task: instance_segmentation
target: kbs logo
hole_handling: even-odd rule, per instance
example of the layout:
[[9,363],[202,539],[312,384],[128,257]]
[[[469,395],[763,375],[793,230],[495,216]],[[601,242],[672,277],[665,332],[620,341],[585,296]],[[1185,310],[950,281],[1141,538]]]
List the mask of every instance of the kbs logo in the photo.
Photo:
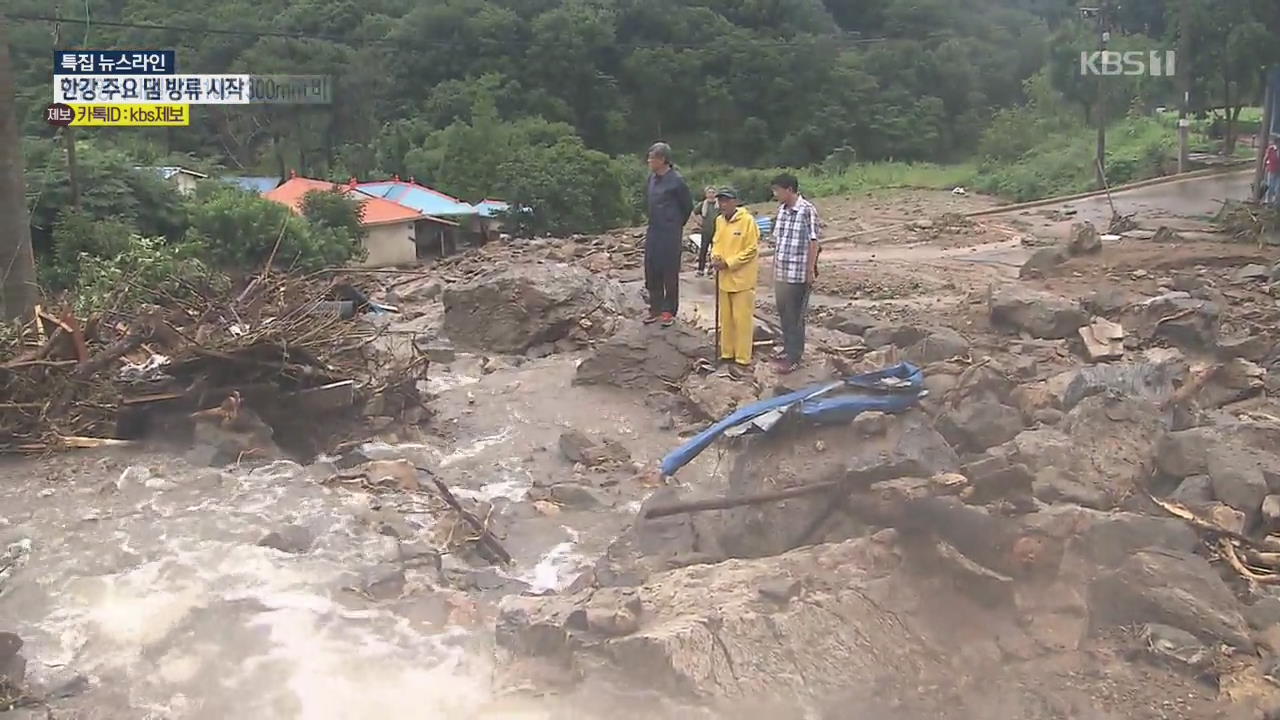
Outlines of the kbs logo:
[[1176,53],[1172,51],[1130,51],[1126,52],[1108,51],[1085,52],[1080,53],[1080,75],[1097,75],[1110,76],[1114,75],[1135,76],[1172,77],[1176,75]]

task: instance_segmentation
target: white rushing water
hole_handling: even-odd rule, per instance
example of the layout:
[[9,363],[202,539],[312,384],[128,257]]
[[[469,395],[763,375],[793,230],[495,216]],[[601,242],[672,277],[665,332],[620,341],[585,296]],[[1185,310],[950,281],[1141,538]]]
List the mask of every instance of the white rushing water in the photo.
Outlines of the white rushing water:
[[[62,702],[97,713],[83,717],[213,720],[235,717],[289,720],[384,720],[388,718],[550,718],[535,705],[512,709],[491,696],[489,628],[475,622],[464,597],[437,593],[425,571],[406,570],[409,599],[373,602],[354,590],[367,574],[397,561],[397,541],[361,526],[371,499],[365,494],[321,487],[294,463],[279,463],[251,472],[232,474],[204,471],[188,476],[130,470],[123,489],[64,486],[37,500],[9,482],[0,493],[10,523],[0,527],[0,546],[20,549],[25,565],[12,568],[0,588],[0,629],[16,628],[27,642],[28,678],[48,688],[79,674],[89,679],[89,690]],[[261,536],[289,521],[309,528],[317,539],[311,551],[295,555],[256,545]],[[566,551],[554,550],[533,572],[547,586],[556,585]]]

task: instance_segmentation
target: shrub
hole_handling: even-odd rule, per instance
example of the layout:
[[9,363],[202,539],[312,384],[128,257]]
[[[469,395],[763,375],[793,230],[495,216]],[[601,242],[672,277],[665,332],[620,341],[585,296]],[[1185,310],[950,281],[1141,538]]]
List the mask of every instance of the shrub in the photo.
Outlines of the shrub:
[[271,254],[278,240],[279,247],[274,260],[280,266],[310,271],[345,263],[362,252],[356,240],[344,231],[315,225],[283,205],[251,193],[228,187],[213,191],[190,207],[191,228],[187,236],[188,241],[202,247],[209,258],[221,267],[246,269],[260,267]]
[[79,275],[75,290],[75,305],[77,312],[85,314],[113,307],[135,307],[144,303],[163,303],[193,299],[211,290],[225,289],[228,282],[226,277],[212,270],[200,258],[203,248],[187,243],[169,244],[165,239],[133,236],[125,250],[108,258],[84,253],[80,255]]
[[363,240],[367,233],[362,223],[363,207],[361,202],[348,196],[344,192],[330,191],[312,191],[303,196],[302,213],[315,227],[332,229],[351,238]]
[[63,290],[73,287],[76,283],[83,257],[108,258],[116,257],[129,249],[132,237],[138,234],[136,226],[129,220],[117,217],[95,219],[84,211],[64,210],[58,217],[53,229],[53,245],[40,264],[41,284],[52,290]]
[[549,146],[532,146],[518,149],[513,157],[497,166],[499,190],[514,207],[528,206],[534,210],[531,214],[519,214],[516,219],[526,225],[523,231],[537,233],[600,232],[631,218],[632,214],[623,185],[624,173],[616,161],[603,153],[586,148],[578,137],[566,137]]

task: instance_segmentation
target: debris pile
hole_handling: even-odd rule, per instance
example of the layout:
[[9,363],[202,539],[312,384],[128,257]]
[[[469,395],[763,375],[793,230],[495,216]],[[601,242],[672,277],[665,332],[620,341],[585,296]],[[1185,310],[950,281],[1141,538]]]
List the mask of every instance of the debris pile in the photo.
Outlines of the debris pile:
[[[421,406],[415,382],[425,377],[427,362],[410,344],[386,335],[377,323],[354,317],[359,312],[386,312],[348,282],[333,278],[266,278],[253,279],[239,294],[211,294],[199,301],[168,301],[165,308],[153,306],[110,312],[81,320],[69,312],[56,314],[41,310],[33,321],[16,329],[0,352],[0,387],[6,400],[0,407],[0,446],[8,451],[39,452],[57,447],[98,446],[145,436],[154,431],[180,435],[207,420],[223,428],[251,434],[262,426],[255,414],[275,430],[276,442],[296,453],[313,455],[339,439],[359,419],[364,401],[374,399],[399,411]],[[318,412],[333,413],[323,429],[306,421]]]
[[1280,244],[1280,209],[1261,206],[1233,201],[1227,201],[1214,219],[1215,224],[1224,232],[1237,241],[1252,243],[1260,246]]

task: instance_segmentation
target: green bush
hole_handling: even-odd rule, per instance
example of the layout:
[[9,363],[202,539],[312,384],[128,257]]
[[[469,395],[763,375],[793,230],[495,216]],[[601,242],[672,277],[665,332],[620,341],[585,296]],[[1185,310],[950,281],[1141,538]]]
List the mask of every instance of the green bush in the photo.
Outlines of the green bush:
[[[163,236],[173,240],[181,238],[187,226],[182,196],[159,175],[151,171],[135,169],[136,160],[122,151],[105,147],[91,139],[77,142],[79,211],[94,219],[118,218],[131,223],[140,232],[149,236]],[[52,251],[53,231],[63,210],[73,207],[70,181],[62,148],[44,140],[29,140],[25,148],[26,160],[25,182],[32,209],[30,219],[34,247],[39,252]]]
[[103,257],[84,253],[80,255],[79,272],[74,294],[74,303],[78,313],[87,314],[114,307],[135,308],[144,303],[165,304],[169,302],[195,299],[211,291],[225,290],[228,284],[227,277],[212,270],[200,257],[204,249],[189,243],[172,244],[163,239],[134,236],[125,250],[113,256]]
[[566,137],[550,146],[531,146],[516,150],[515,155],[497,167],[497,186],[513,207],[531,207],[533,213],[515,215],[524,232],[562,234],[574,232],[601,232],[632,218],[633,214],[623,184],[624,172],[615,160],[600,152],[587,149],[577,137]]
[[76,283],[84,257],[105,258],[116,257],[128,251],[133,237],[139,233],[131,220],[115,217],[97,219],[85,212],[68,209],[59,215],[53,229],[53,247],[43,258],[39,266],[42,285],[51,290],[63,290],[73,287]]
[[[986,160],[980,168],[974,184],[977,189],[1017,201],[1028,201],[1046,197],[1084,192],[1096,188],[1094,167],[1096,151],[1096,133],[1090,128],[1078,126],[1071,130],[1050,135],[1034,148],[1012,161]],[[1122,121],[1111,125],[1108,137],[1107,178],[1109,185],[1118,185],[1161,175],[1164,162],[1172,153],[1174,139],[1155,119],[1141,118]]]
[[208,257],[220,267],[249,269],[260,267],[272,253],[279,238],[279,248],[275,256],[277,266],[308,271],[344,264],[363,252],[356,240],[342,230],[314,225],[305,218],[294,213],[284,205],[235,188],[225,187],[207,193],[190,207],[191,228],[187,236],[188,241],[203,248]]
[[363,206],[361,202],[340,191],[311,191],[304,195],[302,203],[302,215],[315,226],[333,230],[357,240],[363,240],[368,233],[362,224],[363,214]]

